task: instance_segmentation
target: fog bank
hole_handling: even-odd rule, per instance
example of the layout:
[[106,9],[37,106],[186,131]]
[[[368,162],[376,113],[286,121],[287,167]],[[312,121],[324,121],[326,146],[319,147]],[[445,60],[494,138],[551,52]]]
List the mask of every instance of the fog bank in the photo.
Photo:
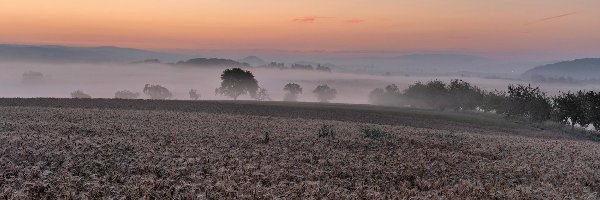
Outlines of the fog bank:
[[[128,90],[141,93],[145,84],[159,84],[169,89],[173,94],[173,99],[189,99],[189,89],[196,89],[201,95],[200,100],[220,100],[229,98],[221,96],[215,96],[214,89],[220,86],[220,75],[223,69],[190,67],[178,67],[167,65],[133,65],[127,64],[119,65],[97,64],[50,64],[24,63],[0,63],[0,97],[46,97],[69,98],[72,91],[81,90],[95,98],[113,98],[116,92],[122,90]],[[314,71],[288,70],[282,70],[259,68],[245,68],[253,72],[261,87],[267,89],[273,101],[282,101],[284,94],[283,88],[286,83],[293,82],[300,84],[304,91],[299,97],[298,101],[316,102],[317,100],[312,91],[317,85],[326,84],[338,91],[337,98],[331,101],[337,103],[368,103],[368,93],[375,88],[381,88],[391,84],[397,84],[401,90],[418,81],[427,81],[435,79],[446,81],[457,78],[470,82],[484,89],[492,89],[505,90],[508,84],[527,83],[519,80],[493,79],[487,79],[475,77],[438,77],[416,76],[383,76],[335,72],[331,73]],[[541,85],[542,89],[552,94],[563,91],[583,89],[590,90],[600,88],[596,85],[558,85]],[[44,76],[38,80],[34,77],[24,78],[23,74],[29,72],[41,72]],[[250,99],[246,95],[239,99]],[[139,98],[149,98],[142,94]]]

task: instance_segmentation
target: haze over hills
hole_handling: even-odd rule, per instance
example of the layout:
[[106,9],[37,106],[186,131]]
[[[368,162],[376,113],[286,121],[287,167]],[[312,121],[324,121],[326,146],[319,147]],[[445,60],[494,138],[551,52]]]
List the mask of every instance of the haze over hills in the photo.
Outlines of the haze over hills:
[[174,65],[178,66],[203,67],[224,67],[222,68],[231,67],[246,67],[250,66],[248,63],[240,62],[229,59],[213,58],[195,58],[186,61],[182,61],[178,62]]
[[63,63],[127,63],[150,59],[157,59],[163,62],[174,62],[182,60],[186,60],[195,57],[190,55],[182,54],[158,52],[138,49],[106,46],[100,47],[75,47],[55,45],[44,45],[40,46],[30,45],[22,45],[0,44],[0,61],[23,62]]
[[[427,53],[399,55],[391,52],[329,52],[325,51],[319,52],[299,52],[278,50],[249,52],[244,53],[257,56],[240,56],[234,53],[223,51],[196,53],[169,53],[130,48],[110,47],[74,47],[55,45],[22,45],[2,44],[0,48],[0,61],[56,63],[146,63],[150,60],[154,63],[160,62],[165,63],[177,63],[181,65],[189,65],[204,66],[214,64],[220,65],[243,66],[244,62],[252,66],[264,66],[271,62],[282,62],[288,65],[295,64],[310,64],[315,66],[319,64],[341,71],[380,74],[387,72],[394,74],[418,74],[429,75],[462,74],[489,74],[512,78],[519,77],[524,72],[532,67],[550,63],[546,61],[520,61],[516,62],[492,59],[474,55],[446,53]],[[242,57],[239,61],[231,58]],[[202,54],[203,56],[193,56],[193,54]]]
[[564,79],[585,80],[600,79],[600,58],[586,58],[582,59],[578,59],[570,61],[566,61],[550,64],[539,66],[529,70],[524,73],[523,76],[524,79],[536,80],[545,79],[558,79],[560,78]]
[[246,63],[252,66],[264,66],[268,64],[267,61],[264,60],[256,56],[249,56],[242,59],[238,60],[238,62],[245,63]]

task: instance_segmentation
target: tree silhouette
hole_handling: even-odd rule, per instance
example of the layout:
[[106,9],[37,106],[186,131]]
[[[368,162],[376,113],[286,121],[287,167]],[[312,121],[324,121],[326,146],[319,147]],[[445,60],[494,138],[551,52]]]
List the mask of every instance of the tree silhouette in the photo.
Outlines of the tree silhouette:
[[192,88],[189,92],[190,99],[194,100],[198,100],[201,96],[197,91],[198,90],[193,89]]
[[284,101],[297,101],[298,95],[302,93],[302,89],[301,86],[295,83],[289,83],[284,86],[283,90],[287,92],[284,97]]
[[587,110],[589,106],[586,100],[586,93],[580,91],[576,93],[567,92],[569,93],[563,93],[553,99],[554,105],[553,104],[554,109],[553,112],[555,120],[567,124],[571,125],[572,129],[577,124],[581,125],[582,127],[586,127],[590,123],[587,118]]
[[258,86],[258,82],[250,71],[246,71],[239,68],[234,68],[230,69],[227,69],[222,73],[221,78],[221,87],[217,88],[215,91],[216,94],[224,95],[232,98],[236,101],[239,96],[247,94],[254,98],[259,88]]
[[337,91],[336,89],[331,88],[327,85],[318,85],[313,92],[319,100],[321,102],[328,102],[336,97]]
[[152,99],[161,99],[159,100],[169,99],[172,97],[172,93],[166,88],[159,85],[152,85],[146,84],[143,90],[143,93],[147,95]]
[[547,95],[538,88],[540,87],[531,87],[531,85],[526,85],[528,86],[517,84],[519,85],[509,85],[508,90],[508,96],[506,106],[506,114],[509,116],[517,116],[539,122],[549,119],[551,115],[552,107],[550,100],[545,96]]

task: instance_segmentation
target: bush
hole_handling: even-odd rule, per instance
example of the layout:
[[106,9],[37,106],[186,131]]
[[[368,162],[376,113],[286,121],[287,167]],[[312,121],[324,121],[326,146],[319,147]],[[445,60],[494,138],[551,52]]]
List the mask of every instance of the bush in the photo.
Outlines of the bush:
[[123,90],[121,91],[117,91],[114,98],[117,99],[137,99],[140,95],[139,93],[135,92],[135,93],[128,90]]
[[335,137],[335,131],[332,125],[322,125],[318,132],[318,137],[321,138],[329,138],[334,139]]
[[88,99],[92,98],[91,95],[87,94],[80,90],[77,90],[75,91],[70,94],[72,98],[84,99]]
[[367,138],[378,140],[379,140],[387,136],[387,133],[377,128],[364,128],[360,130],[362,132],[364,137]]

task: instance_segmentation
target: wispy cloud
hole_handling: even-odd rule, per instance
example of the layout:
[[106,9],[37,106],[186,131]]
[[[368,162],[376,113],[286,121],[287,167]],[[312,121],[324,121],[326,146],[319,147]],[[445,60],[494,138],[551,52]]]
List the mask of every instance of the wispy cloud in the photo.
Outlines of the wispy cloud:
[[299,17],[292,20],[293,22],[300,23],[313,23],[319,20],[324,19],[331,19],[335,17],[331,17],[313,16],[306,16],[304,17]]
[[366,20],[358,19],[347,19],[349,20],[345,20],[344,23],[351,24],[357,24],[362,23]]
[[526,24],[528,25],[533,24],[540,23],[544,22],[561,18],[573,15],[578,14],[578,12],[571,12],[569,13],[562,14],[560,15],[552,16],[544,18],[528,23]]

